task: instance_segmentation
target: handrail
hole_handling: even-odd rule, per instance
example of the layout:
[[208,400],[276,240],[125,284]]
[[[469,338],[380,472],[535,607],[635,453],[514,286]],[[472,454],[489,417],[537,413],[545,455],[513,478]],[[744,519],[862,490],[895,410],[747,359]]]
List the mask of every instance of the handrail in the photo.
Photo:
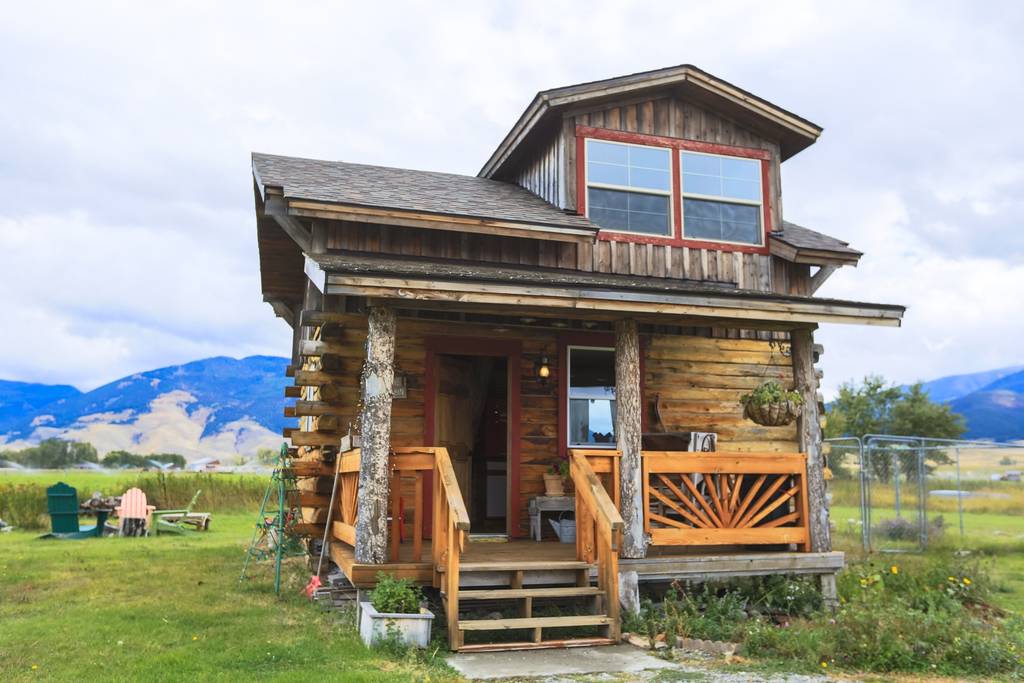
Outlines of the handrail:
[[434,449],[435,462],[436,470],[440,478],[451,513],[454,517],[453,522],[456,528],[466,531],[470,530],[470,519],[460,490],[455,472],[446,448],[440,447]]
[[458,623],[459,601],[459,579],[461,555],[465,548],[465,540],[470,527],[470,520],[448,451],[443,447],[430,448],[433,453],[434,472],[433,485],[433,531],[432,550],[434,587],[443,588],[450,646],[454,651],[462,646],[463,638]]
[[584,453],[570,453],[570,474],[576,491],[577,560],[597,564],[598,586],[604,594],[605,605],[609,619],[608,636],[617,641],[620,629],[619,620],[619,592],[618,551],[620,539],[625,525],[620,514]]

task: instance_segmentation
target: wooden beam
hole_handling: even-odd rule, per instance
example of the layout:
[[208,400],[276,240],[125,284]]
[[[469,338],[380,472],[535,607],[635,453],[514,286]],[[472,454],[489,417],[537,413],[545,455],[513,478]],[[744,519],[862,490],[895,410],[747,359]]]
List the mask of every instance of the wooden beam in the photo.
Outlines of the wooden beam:
[[396,317],[394,309],[375,307],[369,313],[365,363],[361,380],[362,390],[362,409],[360,417],[361,435],[361,451],[355,557],[357,562],[381,564],[387,560],[387,525],[389,490],[389,470],[391,413],[393,393]]
[[838,270],[838,266],[832,265],[822,265],[814,275],[810,278],[810,294],[814,295],[830,276]]
[[637,323],[633,318],[616,321],[615,364],[616,394],[615,437],[620,454],[621,498],[621,514],[624,524],[621,556],[627,558],[638,558],[646,556],[646,546],[643,525],[642,446],[642,408],[639,336]]
[[791,355],[795,387],[801,394],[804,400],[801,416],[798,420],[798,431],[801,450],[807,455],[807,491],[809,511],[808,525],[811,539],[811,551],[816,552],[827,552],[831,550],[829,519],[823,458],[821,449],[822,437],[817,400],[817,381],[813,361],[813,332],[809,330],[794,330],[791,334]]
[[286,202],[283,198],[273,197],[268,197],[265,203],[265,213],[273,218],[286,234],[293,239],[303,252],[310,253],[312,248],[312,237],[310,233],[297,218],[288,214]]

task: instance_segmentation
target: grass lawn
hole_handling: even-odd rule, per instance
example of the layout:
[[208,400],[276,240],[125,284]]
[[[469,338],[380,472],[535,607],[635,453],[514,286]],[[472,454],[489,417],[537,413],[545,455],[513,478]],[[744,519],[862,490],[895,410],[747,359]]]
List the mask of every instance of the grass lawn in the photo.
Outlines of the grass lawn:
[[37,540],[37,534],[17,531],[0,535],[0,680],[148,680],[296,680],[395,681],[446,678],[444,668],[394,661],[363,646],[351,628],[341,623],[338,614],[322,613],[298,592],[309,576],[298,558],[287,572],[283,598],[274,597],[268,567],[258,567],[254,579],[240,585],[237,581],[255,514],[216,514],[211,532],[187,537],[110,538],[75,541]]

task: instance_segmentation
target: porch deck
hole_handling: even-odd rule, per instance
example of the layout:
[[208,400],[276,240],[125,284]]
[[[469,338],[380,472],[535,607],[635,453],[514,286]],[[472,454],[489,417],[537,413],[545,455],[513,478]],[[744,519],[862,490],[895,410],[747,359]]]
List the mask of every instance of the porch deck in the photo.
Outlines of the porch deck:
[[[836,551],[824,553],[752,550],[726,547],[707,549],[690,546],[651,546],[643,559],[619,559],[620,571],[636,571],[640,581],[694,580],[775,574],[833,574],[844,566],[844,553]],[[533,572],[526,577],[525,583],[558,583],[570,578],[577,562],[576,545],[514,538],[508,541],[469,541],[462,554],[460,586],[508,585],[510,580],[508,568],[514,566],[518,569],[529,563],[547,572]],[[412,544],[400,544],[399,561],[382,564],[362,564],[355,561],[353,547],[340,543],[331,544],[331,557],[355,586],[365,588],[374,586],[378,571],[412,579],[423,585],[431,585],[433,578],[431,542],[424,541],[422,561],[412,561]],[[589,571],[596,577],[596,568]]]

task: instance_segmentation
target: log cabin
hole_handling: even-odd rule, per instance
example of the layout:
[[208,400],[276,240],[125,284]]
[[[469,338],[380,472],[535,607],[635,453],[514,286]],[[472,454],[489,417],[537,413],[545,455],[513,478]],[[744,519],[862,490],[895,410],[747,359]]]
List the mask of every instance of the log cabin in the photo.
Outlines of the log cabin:
[[[287,430],[303,533],[328,539],[329,555],[356,587],[369,587],[381,570],[440,589],[452,650],[547,647],[614,642],[619,635],[620,575],[639,581],[694,580],[779,573],[820,575],[825,601],[835,600],[835,573],[844,563],[830,542],[814,330],[822,323],[899,326],[904,307],[814,296],[828,276],[862,257],[847,242],[785,220],[782,208],[781,164],[817,141],[820,126],[689,64],[539,92],[475,176],[253,153],[252,168],[263,297],[294,330],[286,415],[299,421]],[[787,424],[758,425],[745,416],[740,396],[774,379],[804,398],[800,416]],[[567,494],[546,496],[544,475],[568,464]],[[537,616],[534,610],[549,600],[578,601],[570,616]],[[513,607],[514,617],[478,618],[480,604]]]

